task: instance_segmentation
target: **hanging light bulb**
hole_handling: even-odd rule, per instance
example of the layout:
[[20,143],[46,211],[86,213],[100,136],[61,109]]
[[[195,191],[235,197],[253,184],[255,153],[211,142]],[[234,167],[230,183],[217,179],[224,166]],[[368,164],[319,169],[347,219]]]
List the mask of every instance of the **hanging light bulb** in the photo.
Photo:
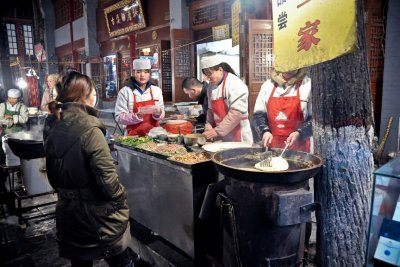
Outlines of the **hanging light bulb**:
[[24,79],[20,78],[19,80],[18,78],[17,85],[18,87],[22,89],[27,87],[28,84],[27,83]]
[[138,6],[138,4],[136,0],[130,5],[128,5],[123,8],[123,11],[127,11],[133,8]]

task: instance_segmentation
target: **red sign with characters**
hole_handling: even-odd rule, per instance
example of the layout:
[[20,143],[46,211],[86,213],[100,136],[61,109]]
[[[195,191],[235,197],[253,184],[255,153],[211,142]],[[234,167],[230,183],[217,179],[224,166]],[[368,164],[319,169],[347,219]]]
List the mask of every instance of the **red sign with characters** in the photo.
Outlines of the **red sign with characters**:
[[106,22],[110,37],[112,37],[128,33],[146,27],[145,19],[144,18],[141,0],[123,0],[104,9],[105,16]]

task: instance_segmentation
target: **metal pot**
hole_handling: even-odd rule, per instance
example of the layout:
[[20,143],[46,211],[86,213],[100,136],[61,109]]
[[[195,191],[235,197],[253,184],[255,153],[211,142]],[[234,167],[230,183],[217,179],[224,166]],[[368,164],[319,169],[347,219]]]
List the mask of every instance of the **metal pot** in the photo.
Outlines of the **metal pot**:
[[187,134],[185,135],[184,136],[184,141],[185,145],[191,146],[196,145],[203,145],[205,144],[207,139],[205,135],[201,134]]
[[[255,147],[250,148],[241,148],[229,149],[217,152],[212,155],[212,159],[218,171],[227,176],[240,180],[268,183],[284,184],[301,182],[315,176],[319,171],[322,164],[322,159],[315,155],[308,153],[297,151],[286,150],[284,157],[289,163],[289,169],[285,171],[266,172],[255,169],[254,165],[260,161],[260,154],[263,150],[263,148]],[[280,155],[282,149],[272,149],[274,157]]]
[[9,134],[8,133],[6,142],[7,142],[10,148],[15,155],[22,159],[29,159],[40,158],[45,157],[45,154],[43,144],[43,137],[41,132],[19,132],[15,133]]

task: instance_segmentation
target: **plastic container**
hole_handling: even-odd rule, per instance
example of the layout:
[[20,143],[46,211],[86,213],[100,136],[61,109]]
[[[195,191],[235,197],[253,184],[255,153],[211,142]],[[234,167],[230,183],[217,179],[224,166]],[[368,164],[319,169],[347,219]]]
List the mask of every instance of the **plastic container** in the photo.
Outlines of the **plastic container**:
[[160,111],[160,107],[153,105],[148,105],[150,106],[145,106],[139,107],[138,111],[140,112],[138,113],[147,114],[154,114],[159,112]]
[[179,132],[180,130],[180,134],[184,135],[185,134],[191,134],[193,130],[193,124],[185,120],[167,120],[163,126],[166,131],[173,134],[179,134]]

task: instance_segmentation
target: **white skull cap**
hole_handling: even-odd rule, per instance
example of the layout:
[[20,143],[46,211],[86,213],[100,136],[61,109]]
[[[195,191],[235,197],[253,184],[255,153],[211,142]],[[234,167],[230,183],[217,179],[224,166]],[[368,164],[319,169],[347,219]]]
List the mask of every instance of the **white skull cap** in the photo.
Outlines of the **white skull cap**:
[[216,55],[212,55],[210,56],[206,56],[201,59],[201,68],[204,69],[216,66],[222,63],[223,62],[220,56]]
[[133,69],[136,70],[144,70],[151,69],[151,64],[149,59],[135,59],[133,62]]
[[8,97],[17,98],[21,97],[21,94],[20,90],[16,89],[9,89],[7,93],[7,95]]

